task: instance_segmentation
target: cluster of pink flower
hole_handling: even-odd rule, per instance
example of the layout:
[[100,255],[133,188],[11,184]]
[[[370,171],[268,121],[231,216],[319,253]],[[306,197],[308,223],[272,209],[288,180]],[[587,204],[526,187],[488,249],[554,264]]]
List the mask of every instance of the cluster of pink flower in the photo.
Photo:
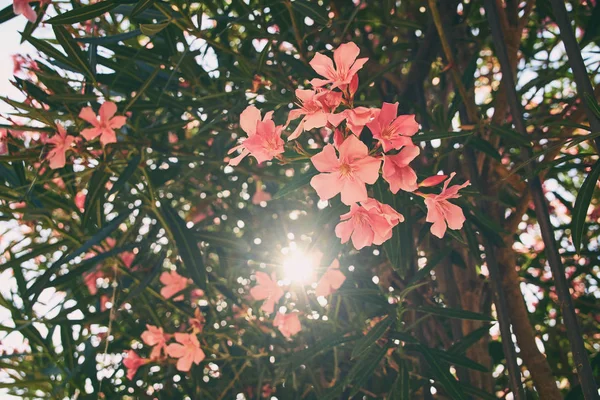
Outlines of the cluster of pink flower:
[[[264,300],[261,309],[268,314],[272,314],[275,309],[275,304],[283,297],[284,293],[283,289],[278,283],[274,275],[270,276],[267,273],[258,271],[256,274],[257,285],[251,288],[250,293],[253,299],[259,301]],[[316,296],[328,296],[340,288],[346,278],[340,270],[339,260],[335,259],[327,269],[317,284],[315,292]],[[302,330],[299,318],[299,313],[293,312],[285,314],[278,311],[273,321],[273,326],[279,329],[283,336],[289,339]],[[321,255],[317,257],[317,263],[320,261]]]
[[[189,372],[193,363],[197,365],[205,359],[205,354],[200,345],[197,334],[202,332],[204,324],[204,318],[200,311],[196,308],[196,314],[189,322],[191,329],[191,333],[179,333],[169,334],[165,333],[162,327],[158,327],[151,325],[146,325],[147,330],[142,333],[141,338],[144,344],[153,348],[148,358],[142,358],[133,350],[128,350],[124,360],[124,364],[127,369],[127,376],[129,380],[133,379],[138,369],[142,366],[152,362],[159,362],[168,361],[168,358],[177,359],[176,366],[177,370],[184,372]],[[176,341],[173,343],[166,343],[172,339]]]
[[[103,103],[99,110],[99,116],[95,114],[91,107],[86,107],[81,110],[79,117],[92,125],[92,128],[83,129],[80,134],[88,141],[99,137],[100,141],[103,146],[117,141],[115,130],[121,128],[126,122],[126,116],[115,116],[117,111],[117,107],[115,103],[108,101]],[[62,125],[57,124],[57,134],[46,140],[45,143],[54,146],[48,151],[47,158],[51,169],[55,169],[64,167],[66,163],[66,153],[78,139],[74,136],[68,135],[66,131]]]
[[[333,144],[326,144],[321,152],[311,157],[312,164],[320,173],[313,177],[310,183],[322,200],[328,200],[339,194],[343,203],[351,207],[350,212],[341,216],[342,222],[335,229],[336,235],[345,243],[351,239],[356,250],[374,244],[381,244],[392,236],[392,229],[405,218],[390,206],[368,197],[367,184],[372,185],[378,180],[381,168],[383,178],[389,185],[390,191],[394,194],[401,190],[423,197],[428,211],[425,221],[432,222],[431,233],[439,238],[443,237],[447,229],[461,229],[465,220],[462,209],[448,201],[459,197],[458,191],[468,185],[468,181],[461,185],[448,186],[453,176],[437,175],[428,178],[419,183],[417,176],[410,164],[420,153],[420,149],[410,138],[420,129],[414,115],[398,115],[398,104],[383,103],[382,108],[354,107],[354,96],[358,87],[358,72],[366,62],[368,58],[358,58],[360,50],[354,43],[346,43],[339,46],[333,53],[334,62],[323,54],[316,54],[310,63],[313,69],[325,79],[316,78],[311,80],[312,90],[296,89],[300,108],[291,110],[286,125],[277,126],[273,120],[273,111],[267,112],[261,120],[261,111],[250,105],[240,116],[240,127],[249,136],[228,152],[241,151],[238,156],[229,160],[229,165],[236,166],[246,155],[252,155],[260,163],[276,158],[283,160],[284,140],[280,137],[291,121],[303,117],[287,141],[296,139],[305,131],[317,128],[329,128],[333,133]],[[366,125],[378,143],[371,152],[358,137]],[[417,188],[435,186],[446,180],[439,195],[419,192]],[[341,104],[346,107],[342,112],[335,112]],[[345,120],[345,129],[339,128]]]

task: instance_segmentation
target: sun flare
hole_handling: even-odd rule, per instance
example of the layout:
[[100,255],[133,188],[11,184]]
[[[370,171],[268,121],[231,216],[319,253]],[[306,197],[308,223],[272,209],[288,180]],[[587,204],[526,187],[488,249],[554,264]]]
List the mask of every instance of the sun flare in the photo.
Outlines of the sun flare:
[[292,283],[309,284],[314,277],[314,272],[317,262],[314,255],[304,253],[304,252],[296,250],[287,255],[284,259],[282,263],[283,272],[285,280]]

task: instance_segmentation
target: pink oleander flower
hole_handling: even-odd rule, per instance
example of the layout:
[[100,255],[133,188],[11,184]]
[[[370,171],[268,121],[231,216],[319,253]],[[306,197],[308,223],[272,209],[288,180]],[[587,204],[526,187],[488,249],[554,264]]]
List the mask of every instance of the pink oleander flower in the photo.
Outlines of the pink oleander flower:
[[175,340],[179,343],[172,343],[168,345],[166,350],[168,355],[171,357],[180,359],[177,361],[176,368],[182,372],[187,372],[191,369],[192,363],[198,365],[205,358],[205,354],[201,348],[198,340],[195,334],[175,333]]
[[329,144],[324,147],[322,152],[312,157],[311,160],[318,171],[322,172],[311,179],[310,183],[322,200],[329,200],[340,192],[342,202],[348,205],[367,199],[367,193],[366,184],[374,184],[378,178],[381,164],[381,159],[369,156],[368,147],[354,135],[350,135],[339,147],[339,159],[333,145]]
[[428,212],[426,218],[426,222],[432,222],[433,224],[430,229],[431,233],[439,238],[443,238],[447,228],[454,230],[462,229],[465,219],[462,209],[458,206],[451,203],[447,200],[461,197],[457,194],[459,190],[469,185],[469,180],[461,185],[455,185],[448,187],[449,183],[455,175],[455,173],[451,173],[449,178],[444,183],[442,191],[439,195],[426,194],[424,199]]
[[[183,290],[187,287],[189,283],[188,279],[180,275],[176,271],[172,271],[166,272],[166,271],[161,274],[160,278],[160,282],[165,286],[161,289],[160,294],[167,299],[172,297]],[[175,301],[179,301],[183,300],[184,296],[180,295],[173,299]]]
[[274,312],[274,306],[284,294],[283,290],[278,286],[276,281],[263,272],[258,271],[256,274],[257,285],[250,289],[250,294],[254,300],[260,301],[261,300],[266,300],[261,307],[263,311],[270,314]]
[[76,140],[74,136],[68,135],[65,129],[59,124],[57,124],[57,133],[46,141],[46,144],[50,144],[54,147],[48,152],[47,157],[51,169],[56,169],[64,167],[66,163],[66,153],[71,147],[71,146]]
[[0,155],[4,155],[8,154],[8,144],[7,146],[8,138],[8,131],[5,129],[0,129]]
[[315,292],[316,296],[327,296],[333,293],[341,287],[346,278],[344,274],[339,270],[340,265],[338,260],[335,259],[321,278],[318,283]]
[[413,144],[411,137],[418,131],[419,125],[416,121],[414,115],[403,115],[397,116],[398,103],[383,103],[381,110],[367,126],[372,133],[374,138],[378,140],[381,144],[384,152],[394,149],[399,149],[404,146],[412,146]]
[[240,125],[243,131],[247,133],[248,137],[239,145],[229,150],[228,155],[237,150],[241,150],[241,154],[229,161],[229,165],[236,166],[249,154],[255,157],[258,163],[270,160],[274,157],[284,152],[284,142],[281,136],[284,126],[276,126],[272,118],[273,111],[267,112],[262,120],[260,111],[255,106],[249,106],[240,114]]
[[96,269],[96,270],[83,275],[85,285],[86,285],[88,290],[91,295],[96,295],[98,291],[97,286],[97,280],[104,277],[104,275],[100,270]]
[[354,247],[358,250],[373,244],[380,245],[392,236],[392,229],[399,223],[404,221],[404,217],[388,205],[379,202],[373,199],[367,199],[366,201],[362,201],[360,206],[357,204],[353,204],[350,211],[339,218],[343,221],[336,226],[335,231],[337,237],[344,243],[351,239]]
[[416,146],[403,147],[396,155],[384,155],[383,160],[383,171],[382,175],[385,181],[389,182],[390,190],[394,195],[401,189],[408,192],[412,192],[418,188],[417,181],[417,176],[414,170],[408,165],[420,154],[420,148]]
[[288,339],[300,332],[302,328],[298,317],[298,313],[283,314],[279,311],[273,321],[273,326],[278,328],[282,335]]
[[330,114],[329,121],[332,125],[337,127],[343,120],[346,120],[346,124],[353,134],[359,137],[363,129],[379,111],[380,109],[363,107],[356,107],[352,109],[347,109],[340,113],[336,114]]
[[262,189],[261,185],[258,185],[255,193],[252,197],[252,203],[256,205],[260,205],[263,201],[266,202],[271,201],[272,197],[270,193],[263,190]]
[[288,137],[288,141],[296,139],[302,132],[327,126],[328,121],[328,117],[333,110],[338,107],[342,99],[342,93],[329,91],[319,92],[312,90],[307,90],[297,89],[295,93],[300,102],[299,109],[291,110],[288,116],[288,120],[286,126],[291,121],[304,116],[292,134]]
[[118,129],[125,125],[127,117],[123,116],[114,116],[117,111],[117,107],[115,103],[108,101],[103,103],[99,110],[99,115],[97,116],[94,112],[91,107],[86,107],[81,110],[79,116],[82,119],[93,125],[93,128],[89,128],[82,130],[81,135],[87,140],[92,140],[100,135],[100,141],[103,146],[117,141],[116,134],[114,129]]
[[425,179],[420,183],[417,185],[420,187],[430,187],[435,186],[447,179],[447,175],[435,175]]
[[141,334],[141,338],[146,345],[153,346],[152,351],[150,355],[150,359],[155,360],[160,358],[163,351],[164,351],[166,355],[166,349],[167,345],[166,342],[170,339],[172,335],[164,333],[163,328],[147,324],[147,330]]
[[356,59],[361,51],[356,44],[350,42],[340,45],[333,53],[335,66],[330,58],[319,53],[318,52],[310,62],[311,67],[320,75],[327,79],[322,79],[316,78],[311,80],[311,84],[315,87],[321,87],[331,83],[331,89],[339,87],[345,90],[345,86],[351,83],[352,79],[368,60],[368,58],[364,58]]
[[13,11],[15,15],[22,15],[28,19],[32,23],[37,20],[37,14],[33,9],[30,4],[34,0],[13,0]]
[[134,377],[140,367],[150,362],[150,359],[142,358],[133,350],[127,350],[123,363],[127,369],[127,378],[132,381]]
[[75,195],[74,202],[76,206],[79,210],[83,212],[84,210],[85,203],[86,197],[86,193],[80,191]]
[[197,308],[194,314],[194,318],[189,318],[188,322],[192,328],[194,333],[201,333],[203,330],[206,321],[204,316],[201,311]]

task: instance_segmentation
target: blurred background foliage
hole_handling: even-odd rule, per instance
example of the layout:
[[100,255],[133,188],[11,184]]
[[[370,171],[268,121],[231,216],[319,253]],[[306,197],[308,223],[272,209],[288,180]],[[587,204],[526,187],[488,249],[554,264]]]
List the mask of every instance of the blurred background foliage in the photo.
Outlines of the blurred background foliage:
[[[0,245],[2,284],[11,287],[0,303],[12,316],[0,326],[5,335],[23,335],[23,348],[3,349],[0,361],[4,376],[0,387],[21,398],[83,398],[321,399],[334,398],[439,399],[511,398],[502,340],[495,320],[496,312],[481,237],[495,245],[527,399],[582,398],[551,275],[525,181],[528,177],[521,155],[526,146],[534,151],[534,173],[543,178],[551,215],[586,346],[596,377],[600,375],[598,278],[600,273],[598,245],[600,208],[597,190],[592,198],[579,255],[571,241],[571,219],[575,197],[597,156],[586,122],[549,3],[545,0],[499,1],[510,59],[518,80],[529,137],[515,133],[481,0],[444,0],[437,4],[455,60],[449,65],[427,1],[206,0],[202,1],[106,0],[92,3],[74,0],[33,5],[47,14],[28,24],[21,36],[39,51],[34,63],[15,74],[14,83],[28,98],[23,103],[1,98],[15,109],[5,120],[7,154],[0,156],[0,219],[20,222]],[[411,207],[406,194],[391,196],[383,185],[374,189],[376,197],[392,205],[407,218],[386,244],[357,251],[339,242],[332,230],[346,208],[337,201],[322,204],[307,183],[314,172],[305,158],[284,164],[245,162],[233,170],[224,161],[240,135],[239,114],[249,103],[275,112],[275,120],[283,125],[294,100],[294,90],[316,75],[308,64],[316,52],[327,53],[348,40],[356,43],[370,60],[360,72],[359,105],[378,107],[382,101],[400,103],[401,113],[415,113],[423,129],[414,139],[421,144],[421,156],[414,162],[419,178],[456,170],[462,181],[473,177],[464,159],[466,150],[474,152],[481,186],[465,190],[460,203],[468,219],[464,229],[439,240],[429,235],[423,207]],[[287,342],[247,294],[259,269],[284,279],[280,268],[287,255],[324,252],[323,267],[337,256],[347,280],[326,302],[317,302],[312,285],[295,284],[279,305],[302,312],[302,333]],[[126,379],[121,354],[132,348],[142,356],[149,355],[139,337],[149,323],[173,332],[184,330],[197,308],[206,316],[206,326],[199,337],[207,358],[189,374],[179,373],[171,363],[142,366],[134,380]],[[98,110],[102,98],[114,100],[129,122],[118,133],[118,143],[105,147],[80,143],[64,169],[52,170],[42,161],[47,149],[38,138],[54,132],[57,121],[74,135],[88,126],[76,116],[85,105]],[[592,0],[566,2],[592,81],[597,83],[600,5]],[[164,300],[158,275],[173,267],[205,292],[198,302]],[[482,120],[469,124],[464,104],[450,75],[457,71]],[[298,144],[310,151],[323,143],[321,132],[306,133]],[[100,270],[104,278],[93,296],[85,286],[85,275]],[[257,191],[266,191],[274,199],[257,205],[252,200]],[[0,22],[14,17],[11,5],[0,12]],[[483,211],[475,206],[482,198],[490,205]],[[123,254],[134,253],[127,266]],[[366,130],[360,140],[372,142]]]

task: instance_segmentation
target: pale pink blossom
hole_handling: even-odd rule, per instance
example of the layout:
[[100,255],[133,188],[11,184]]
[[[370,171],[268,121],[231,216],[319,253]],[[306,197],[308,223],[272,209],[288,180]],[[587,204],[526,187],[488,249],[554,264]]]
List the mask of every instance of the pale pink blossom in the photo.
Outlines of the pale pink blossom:
[[[188,279],[180,275],[175,271],[166,271],[161,274],[160,278],[160,282],[165,286],[161,289],[160,294],[167,299],[172,297],[183,290],[187,287],[189,283]],[[174,301],[178,301],[183,300],[183,294],[173,299]]]
[[459,190],[469,185],[469,180],[461,185],[455,185],[448,187],[449,183],[456,174],[452,172],[450,176],[444,183],[442,191],[439,195],[426,194],[424,199],[428,212],[426,218],[426,222],[432,222],[433,224],[430,229],[431,233],[439,238],[443,238],[447,228],[454,230],[461,229],[465,221],[465,217],[460,207],[449,202],[449,199],[454,199],[460,197],[458,193]]
[[328,117],[333,110],[338,107],[342,99],[342,93],[329,91],[321,92],[310,90],[297,89],[295,93],[300,103],[297,105],[301,108],[291,110],[288,116],[288,120],[286,126],[291,121],[303,117],[294,132],[288,137],[288,141],[296,139],[304,131],[308,131],[317,128],[325,127],[328,122]]
[[368,58],[364,58],[356,59],[361,51],[356,44],[350,42],[340,45],[333,53],[333,57],[335,61],[335,67],[332,60],[328,57],[318,53],[314,57],[310,62],[311,67],[320,75],[327,79],[320,79],[316,78],[311,80],[311,84],[316,87],[321,87],[331,83],[331,89],[338,87],[344,89],[346,85],[350,84],[353,78],[356,74],[363,66],[367,62]]
[[344,274],[340,271],[339,267],[340,267],[339,261],[335,259],[321,278],[318,283],[315,292],[316,296],[327,296],[333,293],[341,287],[346,278]]
[[417,185],[420,187],[430,187],[435,186],[447,179],[447,175],[434,175],[425,179],[420,183]]
[[150,362],[150,359],[142,358],[133,350],[128,350],[125,355],[123,363],[127,370],[127,378],[132,381],[134,377],[140,367]]
[[176,366],[177,369],[182,372],[187,372],[191,369],[192,363],[198,365],[205,358],[205,354],[201,348],[198,340],[195,334],[175,333],[175,340],[179,343],[172,343],[168,345],[166,351],[169,356],[178,359]]
[[288,339],[300,332],[302,328],[298,317],[298,313],[283,314],[279,311],[273,321],[273,326],[278,328],[282,335]]
[[13,0],[13,11],[15,15],[22,15],[28,19],[32,23],[37,20],[37,14],[33,9],[30,4],[34,0]]
[[329,121],[332,125],[337,127],[342,121],[346,120],[346,124],[353,134],[359,137],[363,129],[379,111],[380,109],[363,107],[356,107],[352,109],[347,109],[340,113],[336,114],[331,114],[329,117]]
[[64,167],[66,163],[66,153],[71,147],[71,146],[75,141],[75,137],[67,134],[66,130],[59,124],[57,124],[57,133],[46,141],[46,143],[54,146],[48,151],[47,158],[49,161],[49,165],[51,169],[56,169]]
[[380,245],[392,236],[392,229],[399,223],[404,221],[404,217],[388,205],[379,202],[373,199],[369,199],[360,203],[362,205],[353,204],[350,211],[339,218],[343,221],[336,226],[335,231],[337,237],[344,243],[351,239],[354,247],[358,250],[373,244]]
[[145,344],[149,346],[154,346],[150,355],[151,359],[155,360],[160,358],[163,351],[166,353],[166,342],[171,338],[171,334],[165,334],[162,327],[157,327],[152,325],[146,324],[147,330],[141,334],[141,338]]
[[396,155],[384,155],[383,162],[382,176],[389,184],[391,192],[395,194],[401,189],[408,192],[412,192],[418,188],[417,181],[417,176],[414,170],[408,165],[420,154],[420,148],[416,146],[403,147]]
[[380,142],[385,153],[392,149],[399,149],[404,146],[409,146],[413,145],[411,137],[418,131],[419,125],[416,121],[414,115],[403,115],[397,116],[398,104],[384,103],[381,109],[371,122],[367,123],[367,126],[372,133],[374,138]]
[[272,197],[270,193],[263,190],[261,186],[262,185],[257,185],[257,189],[255,193],[252,197],[252,203],[256,205],[258,205],[262,203],[262,202],[266,202],[271,201]]
[[340,192],[342,202],[348,205],[367,199],[367,193],[366,184],[374,184],[378,178],[381,163],[381,159],[369,156],[368,147],[354,135],[350,135],[339,147],[339,159],[333,145],[329,144],[324,147],[322,152],[312,157],[311,160],[318,171],[322,172],[311,179],[311,185],[322,200],[329,200]]
[[192,328],[194,333],[201,333],[203,330],[206,321],[204,316],[201,311],[197,308],[196,309],[194,314],[194,318],[189,318],[188,322]]
[[5,129],[0,129],[0,155],[4,155],[8,154],[8,144],[7,146],[8,138],[8,131]]
[[281,136],[284,126],[276,126],[272,118],[273,111],[266,113],[261,122],[261,113],[255,106],[249,106],[240,114],[240,125],[243,131],[247,133],[248,137],[237,146],[229,150],[228,155],[239,149],[242,153],[229,161],[229,165],[236,166],[248,155],[254,156],[259,163],[270,160],[274,157],[284,152],[284,142]]
[[98,291],[97,286],[97,280],[104,277],[104,275],[100,270],[96,269],[96,270],[83,275],[84,281],[85,284],[88,290],[91,295],[96,295]]
[[103,103],[99,110],[98,117],[94,112],[91,107],[86,107],[81,110],[79,116],[82,119],[93,125],[93,128],[89,128],[82,130],[81,135],[87,140],[92,140],[100,135],[100,141],[103,146],[117,141],[115,130],[121,128],[126,122],[126,116],[114,116],[117,111],[117,105],[113,102],[108,101]]
[[250,289],[250,294],[254,300],[265,300],[261,307],[262,310],[267,313],[273,313],[275,304],[283,296],[284,292],[274,279],[271,279],[268,274],[258,271],[256,274],[257,285]]
[[84,210],[86,195],[86,193],[79,191],[75,196],[74,201],[76,206],[79,210],[83,212]]

